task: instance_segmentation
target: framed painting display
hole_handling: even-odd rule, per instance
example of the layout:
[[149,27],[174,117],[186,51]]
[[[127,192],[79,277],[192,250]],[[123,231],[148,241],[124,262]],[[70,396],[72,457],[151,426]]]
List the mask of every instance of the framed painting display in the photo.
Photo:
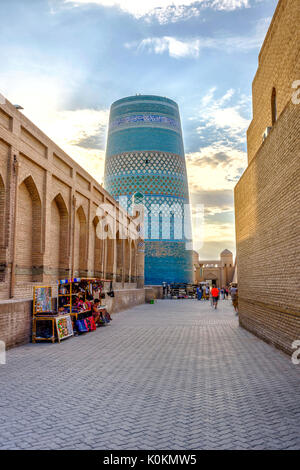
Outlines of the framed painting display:
[[57,317],[56,318],[56,322],[57,336],[59,341],[68,337],[73,336],[73,328],[72,321],[70,315],[65,315]]
[[51,286],[35,286],[34,288],[33,303],[33,314],[43,313],[48,312],[52,312],[52,290]]

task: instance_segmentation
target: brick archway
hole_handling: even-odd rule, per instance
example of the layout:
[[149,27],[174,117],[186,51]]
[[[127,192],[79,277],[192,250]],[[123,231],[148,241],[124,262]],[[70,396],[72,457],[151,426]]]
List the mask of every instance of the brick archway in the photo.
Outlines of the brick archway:
[[103,239],[99,238],[97,235],[97,228],[99,221],[99,217],[95,216],[93,220],[92,243],[92,248],[93,266],[94,276],[97,277],[102,277],[103,273],[103,247],[104,249]]
[[116,281],[118,282],[122,282],[123,264],[123,241],[124,240],[120,239],[120,235],[119,230],[116,235]]
[[51,248],[51,255],[52,269],[57,272],[58,277],[64,277],[68,275],[69,265],[69,213],[64,199],[60,193],[52,200],[51,207],[51,238],[50,242]]
[[0,173],[0,269],[1,267],[0,274],[0,282],[4,280],[5,272],[4,273],[5,265],[5,254],[4,250],[5,240],[5,234],[4,230],[5,224],[5,187],[3,179]]
[[40,281],[43,273],[39,271],[42,264],[42,255],[41,251],[42,237],[41,229],[42,227],[42,220],[41,199],[36,185],[32,177],[28,175],[19,186],[18,194],[17,209],[16,242],[16,269],[18,273],[18,277],[20,281]]
[[136,255],[137,257],[136,243],[133,239],[131,242],[130,248],[131,264],[131,282],[136,282]]
[[131,256],[130,249],[130,241],[131,240],[127,239],[125,240],[124,241],[124,280],[125,282],[129,282],[130,281],[129,277],[130,271],[130,254]]
[[87,219],[84,210],[81,205],[77,210],[75,216],[75,232],[74,255],[74,275],[84,276],[87,275]]
[[108,224],[105,228],[107,235],[105,239],[105,278],[108,279],[113,280],[114,272],[114,265],[115,253],[114,240],[113,238],[111,229],[109,225]]

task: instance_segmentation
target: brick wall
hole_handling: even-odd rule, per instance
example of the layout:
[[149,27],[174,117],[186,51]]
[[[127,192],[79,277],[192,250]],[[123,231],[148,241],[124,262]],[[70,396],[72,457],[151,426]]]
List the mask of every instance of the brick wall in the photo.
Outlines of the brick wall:
[[299,288],[300,270],[300,259],[299,255],[300,235],[299,225],[300,215],[300,105],[295,105],[290,102],[284,109],[269,135],[251,162],[235,188],[235,202],[239,303],[239,315],[241,325],[267,341],[272,343],[288,353],[292,352],[291,344],[296,339],[300,339],[300,292]]
[[32,321],[32,300],[8,300],[0,302],[0,339],[6,343],[6,349],[28,343],[31,335]]
[[107,306],[110,313],[116,313],[129,308],[133,306],[133,305],[137,305],[145,303],[145,289],[136,289],[124,289],[118,290],[117,288],[114,292],[115,296],[114,298],[106,297],[105,303]]
[[[257,335],[288,353],[292,352],[292,342],[300,337],[300,293],[299,289],[300,269],[299,247],[300,241],[299,221],[300,211],[300,104],[292,104],[292,83],[300,78],[300,35],[299,31],[300,13],[300,4],[298,0],[279,0],[278,4],[259,55],[259,66],[253,82],[253,119],[249,127],[247,136],[248,146],[248,167],[235,188],[235,211],[237,254],[237,267],[239,294],[239,312],[240,324]],[[272,126],[270,133],[266,139],[262,141],[262,134],[267,126]],[[275,116],[275,96],[276,98],[277,120]]]
[[300,65],[299,54],[300,32],[300,4],[299,0],[280,0],[277,7],[259,55],[259,66],[252,84],[253,106],[253,119],[249,127],[247,134],[248,160],[250,162],[261,145],[263,133],[268,126],[272,126],[272,111],[271,100],[273,88],[276,90],[277,114],[279,116],[291,98],[292,94],[295,90],[291,88],[293,82],[300,79]]
[[[5,338],[7,344],[15,345],[29,340],[28,307],[26,300],[32,299],[33,285],[52,285],[54,296],[56,292],[56,279],[79,276],[99,276],[116,281],[117,272],[121,273],[118,279],[123,287],[131,280],[130,288],[134,288],[143,286],[143,252],[137,253],[137,241],[132,239],[131,229],[127,230],[124,226],[130,222],[133,227],[135,223],[103,187],[65,153],[10,103],[6,100],[4,104],[0,104],[0,339]],[[96,229],[98,221],[97,208],[102,203],[108,204],[114,211],[112,221],[127,238],[119,241],[123,251],[127,246],[126,255],[117,259],[115,236],[103,242],[96,237]],[[24,309],[18,302],[9,302],[1,311],[1,300],[25,299]],[[134,272],[135,266],[139,266],[138,272]]]

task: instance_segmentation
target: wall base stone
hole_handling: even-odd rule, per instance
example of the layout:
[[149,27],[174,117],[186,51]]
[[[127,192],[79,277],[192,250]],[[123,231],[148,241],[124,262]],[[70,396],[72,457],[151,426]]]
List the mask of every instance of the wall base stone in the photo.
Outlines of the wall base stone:
[[146,303],[150,303],[150,301],[155,299],[155,293],[153,288],[149,286],[146,286],[145,289],[145,301]]
[[31,340],[32,317],[32,300],[17,300],[13,299],[13,300],[0,301],[0,340],[4,341],[7,349],[27,343]]
[[114,296],[113,298],[106,296],[105,302],[107,306],[108,311],[111,313],[116,313],[129,308],[133,307],[133,306],[145,303],[145,288],[139,289],[135,289],[129,288],[131,289],[118,290],[114,290]]
[[151,288],[153,292],[154,297],[152,298],[157,299],[162,299],[163,297],[163,289],[162,285],[150,285],[146,287],[149,288]]
[[239,321],[240,325],[263,340],[290,355],[295,351],[292,347],[292,343],[300,338],[300,316],[295,312],[291,312],[286,309],[279,308],[275,305],[272,305],[257,301],[253,301],[239,298]]

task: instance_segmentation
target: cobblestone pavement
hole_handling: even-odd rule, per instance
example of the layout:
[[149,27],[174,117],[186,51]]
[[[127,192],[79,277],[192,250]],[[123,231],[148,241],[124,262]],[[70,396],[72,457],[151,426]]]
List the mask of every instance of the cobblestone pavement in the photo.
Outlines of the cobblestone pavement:
[[68,339],[59,344],[43,343],[16,348],[8,352],[6,365],[0,366],[1,392],[0,417],[0,449],[252,449],[300,449],[300,366],[293,365],[289,357],[240,328],[229,301],[221,301],[219,310],[214,313],[208,302],[193,300],[162,300],[153,305],[142,305],[115,315],[111,325],[80,337]]

